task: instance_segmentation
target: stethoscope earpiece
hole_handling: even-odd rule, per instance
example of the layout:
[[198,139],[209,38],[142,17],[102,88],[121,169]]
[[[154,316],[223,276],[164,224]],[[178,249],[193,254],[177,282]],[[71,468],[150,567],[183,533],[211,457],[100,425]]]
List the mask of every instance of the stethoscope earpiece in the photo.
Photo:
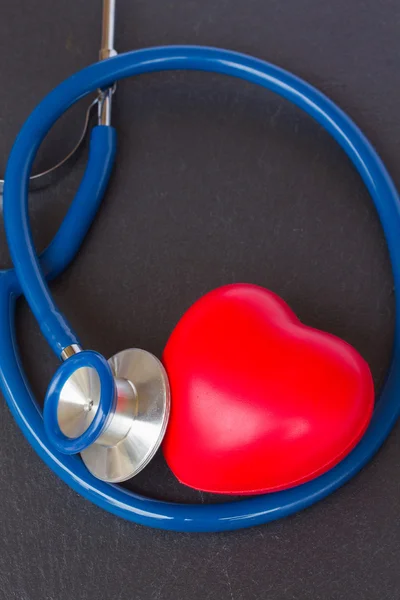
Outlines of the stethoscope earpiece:
[[89,471],[100,480],[113,483],[125,481],[140,472],[149,462],[159,448],[166,430],[170,409],[170,393],[167,375],[160,361],[149,352],[139,349],[127,349],[113,356],[108,362],[95,351],[79,351],[71,356],[60,366],[52,380],[46,396],[43,416],[46,432],[52,444],[63,454],[81,454],[82,459]]

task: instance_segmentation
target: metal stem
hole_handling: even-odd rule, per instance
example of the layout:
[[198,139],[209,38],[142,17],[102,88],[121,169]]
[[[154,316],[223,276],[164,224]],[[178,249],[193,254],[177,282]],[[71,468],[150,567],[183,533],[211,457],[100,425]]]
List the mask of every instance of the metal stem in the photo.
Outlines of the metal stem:
[[103,60],[116,55],[116,52],[114,48],[115,24],[116,0],[103,0],[102,32],[101,49],[100,48],[99,60]]
[[[109,59],[117,54],[116,50],[114,48],[115,26],[116,0],[103,0],[102,31],[101,48],[99,54],[99,60]],[[98,121],[99,125],[111,126],[111,113],[113,88],[110,88],[100,93],[99,102],[99,108]]]

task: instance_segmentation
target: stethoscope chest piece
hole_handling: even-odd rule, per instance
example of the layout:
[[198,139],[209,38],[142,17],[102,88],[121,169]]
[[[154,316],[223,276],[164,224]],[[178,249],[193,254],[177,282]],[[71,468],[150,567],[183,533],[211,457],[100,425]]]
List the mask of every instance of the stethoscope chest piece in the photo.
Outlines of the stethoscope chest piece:
[[47,397],[45,407],[45,423],[53,436],[57,436],[57,445],[61,451],[69,454],[80,452],[83,461],[90,472],[100,480],[116,483],[132,478],[148,464],[160,446],[166,430],[170,411],[170,392],[168,378],[161,362],[149,352],[137,348],[125,350],[115,355],[107,362],[95,352],[83,351],[73,356],[65,362],[56,383],[58,398],[57,405],[53,401],[51,392]]

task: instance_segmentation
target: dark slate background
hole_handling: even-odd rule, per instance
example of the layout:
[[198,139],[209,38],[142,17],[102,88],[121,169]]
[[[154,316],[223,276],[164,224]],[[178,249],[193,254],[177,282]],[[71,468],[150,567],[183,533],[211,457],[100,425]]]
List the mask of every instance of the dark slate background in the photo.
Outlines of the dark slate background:
[[[273,95],[235,80],[204,74],[169,72],[119,84],[113,120],[119,131],[119,161],[102,210],[72,268],[51,286],[58,302],[80,334],[84,344],[108,356],[126,347],[139,346],[160,354],[175,323],[193,301],[211,288],[228,282],[251,281],[281,293],[305,322],[346,338],[367,358],[379,389],[389,362],[394,318],[393,283],[383,235],[368,194],[344,154],[318,126],[297,109]],[[223,534],[179,534],[150,530],[119,520],[83,500],[50,472],[25,441],[3,400],[0,405],[0,597],[9,600],[132,600],[309,600],[393,600],[400,596],[400,427],[396,428],[375,460],[353,481],[322,503],[283,521],[245,531]],[[400,4],[394,0],[246,0],[192,1],[118,0],[117,47],[120,52],[145,46],[181,43],[216,45],[254,54],[295,72],[325,92],[355,119],[377,148],[399,186],[400,141],[400,65],[399,36]],[[15,134],[36,103],[62,79],[97,59],[101,13],[100,0],[1,0],[0,27],[0,165],[3,172]],[[84,156],[74,171],[53,188],[31,195],[31,215],[38,248],[43,248],[55,231],[79,183],[84,167]],[[24,302],[20,302],[18,332],[26,368],[37,397],[41,399],[57,364]],[[178,486],[159,455],[150,467],[127,486],[161,498],[198,502],[219,501]],[[48,166],[69,149],[78,132],[85,106],[80,104],[59,123],[42,150],[38,166]],[[9,261],[2,230],[0,259],[5,266]]]

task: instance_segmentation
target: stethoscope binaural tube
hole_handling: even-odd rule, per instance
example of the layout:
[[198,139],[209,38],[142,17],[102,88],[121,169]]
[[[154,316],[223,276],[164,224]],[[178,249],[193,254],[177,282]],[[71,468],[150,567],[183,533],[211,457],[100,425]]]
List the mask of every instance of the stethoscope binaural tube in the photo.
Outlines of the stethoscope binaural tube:
[[[400,282],[400,204],[398,194],[382,162],[370,144],[350,119],[322,94],[298,78],[270,64],[241,54],[213,48],[187,47],[163,47],[130,52],[88,67],[62,83],[45,98],[31,115],[21,130],[11,153],[6,173],[4,208],[6,232],[19,283],[36,317],[46,325],[41,329],[58,356],[63,347],[76,342],[76,337],[55,306],[41,272],[32,241],[27,212],[28,181],[34,157],[42,140],[57,118],[75,102],[97,88],[105,88],[122,78],[147,72],[176,69],[211,71],[241,78],[274,91],[301,107],[331,133],[352,160],[368,188],[377,208],[388,243],[396,287]],[[368,430],[356,448],[336,467],[319,478],[293,489],[230,503],[211,505],[186,505],[163,502],[142,497],[117,486],[101,482],[88,472],[79,458],[57,453],[47,439],[42,420],[26,381],[18,358],[14,336],[12,303],[18,283],[10,270],[0,278],[1,374],[2,390],[17,421],[29,441],[50,467],[75,490],[98,505],[117,515],[148,526],[184,531],[217,531],[240,528],[268,522],[301,510],[328,495],[355,475],[376,452],[389,434],[400,413],[400,359],[399,355],[400,327],[396,320],[394,354],[391,369]],[[63,263],[64,246],[56,245],[49,262]]]

